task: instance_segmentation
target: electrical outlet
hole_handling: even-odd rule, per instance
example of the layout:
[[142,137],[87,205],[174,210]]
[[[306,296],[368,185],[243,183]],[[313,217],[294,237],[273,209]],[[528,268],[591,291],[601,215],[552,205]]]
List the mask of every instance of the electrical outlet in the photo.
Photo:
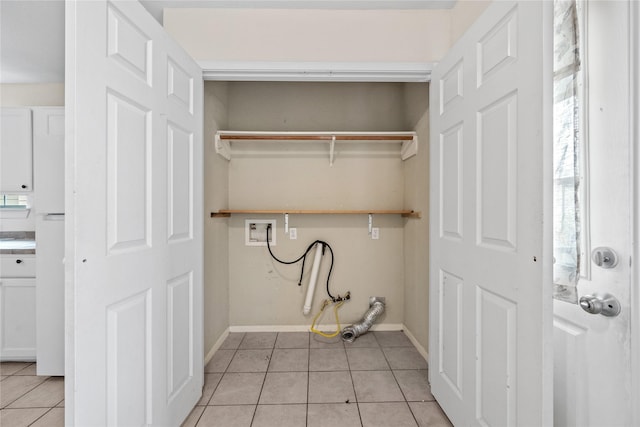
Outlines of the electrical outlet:
[[379,228],[377,227],[373,227],[371,231],[371,239],[376,240],[380,239],[379,238]]
[[290,240],[296,240],[297,238],[297,228],[289,228],[289,234]]
[[245,221],[245,246],[266,246],[267,232],[267,226],[271,224],[271,229],[268,234],[269,236],[269,243],[272,247],[276,245],[276,220],[266,220],[250,219]]

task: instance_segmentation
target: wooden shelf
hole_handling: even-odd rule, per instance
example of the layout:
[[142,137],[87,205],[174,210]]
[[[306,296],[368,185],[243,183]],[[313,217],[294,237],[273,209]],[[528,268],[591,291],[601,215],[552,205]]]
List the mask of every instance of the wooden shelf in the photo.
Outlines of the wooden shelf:
[[283,214],[287,214],[292,215],[296,214],[309,215],[388,215],[400,215],[407,218],[421,218],[421,212],[410,210],[325,210],[319,209],[311,210],[289,209],[254,210],[251,209],[226,209],[211,213],[211,218],[220,217],[229,217],[234,214],[254,214],[258,215],[262,214],[266,215]]
[[388,142],[399,143],[399,154],[401,159],[405,160],[416,155],[418,150],[418,137],[416,132],[412,131],[384,132],[321,132],[287,131],[218,131],[215,135],[215,149],[218,154],[227,160],[231,160],[233,149],[232,145],[239,142],[250,142],[254,141],[267,142],[289,142],[293,141],[322,142],[329,144],[329,164],[333,164],[336,153],[336,144],[344,143],[363,142],[373,143]]

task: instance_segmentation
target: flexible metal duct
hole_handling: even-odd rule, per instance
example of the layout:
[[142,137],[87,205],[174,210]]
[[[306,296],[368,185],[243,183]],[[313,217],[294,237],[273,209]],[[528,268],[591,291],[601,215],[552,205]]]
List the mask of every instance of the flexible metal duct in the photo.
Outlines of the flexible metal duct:
[[385,297],[370,297],[370,306],[360,321],[344,328],[341,333],[343,341],[352,342],[359,336],[367,332],[373,324],[384,311],[385,309]]

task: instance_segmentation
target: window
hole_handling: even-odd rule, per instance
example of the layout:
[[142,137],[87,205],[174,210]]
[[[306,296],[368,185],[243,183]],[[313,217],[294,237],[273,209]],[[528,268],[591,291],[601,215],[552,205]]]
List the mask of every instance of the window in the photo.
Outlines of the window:
[[554,234],[554,298],[577,304],[578,299],[576,286],[582,273],[581,269],[584,241],[584,192],[585,183],[583,179],[585,136],[582,118],[584,101],[583,91],[584,85],[583,58],[580,47],[580,22],[579,15],[581,10],[575,0],[556,0],[554,4],[554,103],[553,107],[554,161],[554,206],[553,210]]

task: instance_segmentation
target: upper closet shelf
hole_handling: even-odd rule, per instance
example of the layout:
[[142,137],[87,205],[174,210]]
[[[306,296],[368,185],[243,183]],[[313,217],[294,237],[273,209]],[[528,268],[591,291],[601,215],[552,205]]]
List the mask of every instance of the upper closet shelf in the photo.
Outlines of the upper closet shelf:
[[278,132],[270,131],[218,131],[215,136],[215,146],[216,152],[227,160],[231,160],[233,152],[233,146],[236,142],[249,141],[275,142],[294,141],[313,141],[326,142],[329,146],[329,158],[331,166],[334,160],[336,143],[352,143],[356,142],[379,143],[398,143],[400,158],[405,160],[417,154],[418,148],[418,140],[416,132],[409,131],[393,132],[309,132],[287,131]]

